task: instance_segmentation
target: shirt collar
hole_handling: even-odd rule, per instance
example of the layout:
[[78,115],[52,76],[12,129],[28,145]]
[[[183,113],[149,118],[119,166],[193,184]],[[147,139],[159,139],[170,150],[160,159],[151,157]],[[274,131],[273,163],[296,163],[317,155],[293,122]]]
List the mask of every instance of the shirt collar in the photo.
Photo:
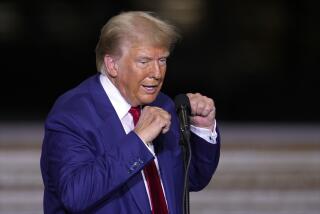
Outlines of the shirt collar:
[[120,92],[105,74],[100,74],[100,81],[103,87],[113,106],[120,120],[121,119],[128,113],[128,112],[131,107],[131,106],[123,97]]

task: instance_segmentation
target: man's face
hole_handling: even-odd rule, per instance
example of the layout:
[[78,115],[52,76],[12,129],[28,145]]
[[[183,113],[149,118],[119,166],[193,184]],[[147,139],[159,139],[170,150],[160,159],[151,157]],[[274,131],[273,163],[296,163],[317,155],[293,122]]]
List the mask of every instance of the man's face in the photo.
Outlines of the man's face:
[[128,103],[134,106],[148,104],[155,100],[162,86],[166,71],[166,60],[169,54],[169,52],[167,48],[149,45],[142,42],[124,46],[122,49],[122,56],[116,61],[117,67],[117,73],[114,79],[114,83]]

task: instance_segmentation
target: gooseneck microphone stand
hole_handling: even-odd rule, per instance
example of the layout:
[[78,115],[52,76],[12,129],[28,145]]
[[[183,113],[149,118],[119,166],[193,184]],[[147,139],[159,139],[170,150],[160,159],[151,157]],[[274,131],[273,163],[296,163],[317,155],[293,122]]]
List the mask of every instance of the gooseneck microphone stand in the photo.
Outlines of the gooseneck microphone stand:
[[180,126],[181,137],[180,138],[180,144],[182,149],[183,155],[183,159],[185,175],[184,180],[183,199],[183,214],[189,214],[190,212],[190,208],[189,189],[189,170],[191,159],[191,155],[190,136],[190,130],[181,128]]
[[191,156],[192,150],[191,152],[190,137],[190,121],[189,117],[191,110],[189,98],[184,94],[180,94],[175,97],[175,104],[180,124],[180,145],[182,150],[183,156],[183,162],[185,175],[184,176],[183,202],[182,205],[183,210],[183,214],[189,214],[190,212],[189,188],[189,169],[191,160]]

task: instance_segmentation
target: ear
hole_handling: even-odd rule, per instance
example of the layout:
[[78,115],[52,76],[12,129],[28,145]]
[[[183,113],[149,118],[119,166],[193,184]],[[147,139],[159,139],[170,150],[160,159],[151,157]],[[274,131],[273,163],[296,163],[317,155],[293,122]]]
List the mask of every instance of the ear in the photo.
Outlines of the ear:
[[106,69],[106,73],[112,77],[116,77],[118,73],[118,67],[119,67],[117,63],[117,61],[115,57],[109,55],[105,55],[104,58],[104,64]]

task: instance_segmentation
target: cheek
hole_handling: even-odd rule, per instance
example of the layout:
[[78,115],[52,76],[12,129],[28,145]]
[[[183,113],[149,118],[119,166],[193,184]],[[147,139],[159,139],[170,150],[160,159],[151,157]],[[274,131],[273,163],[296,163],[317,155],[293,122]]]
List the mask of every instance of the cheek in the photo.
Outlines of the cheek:
[[166,72],[166,66],[165,66],[162,71],[162,76],[164,79]]
[[131,75],[129,74],[126,78],[125,83],[127,86],[127,87],[131,92],[132,93],[137,93],[137,91],[138,91],[141,84],[140,85],[141,80],[142,79],[137,76],[138,75],[131,74]]

